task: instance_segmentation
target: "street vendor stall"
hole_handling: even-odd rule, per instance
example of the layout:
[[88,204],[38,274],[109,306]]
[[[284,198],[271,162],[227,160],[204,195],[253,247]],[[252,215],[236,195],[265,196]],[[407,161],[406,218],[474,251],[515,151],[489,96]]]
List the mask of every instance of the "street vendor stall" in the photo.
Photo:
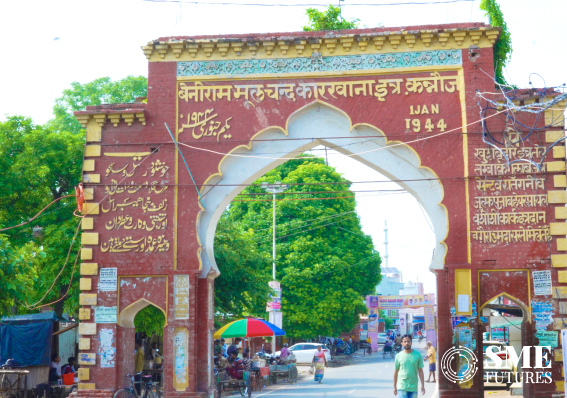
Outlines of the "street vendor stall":
[[[48,381],[52,354],[61,350],[75,354],[75,338],[68,339],[70,347],[61,347],[60,342],[60,336],[64,333],[76,332],[76,323],[69,326],[64,326],[60,329],[60,322],[69,322],[65,319],[56,317],[55,311],[41,313],[3,317],[0,321],[0,364],[4,364],[10,359],[10,369],[5,369],[2,374],[3,386],[11,391],[2,392],[4,396],[26,396],[27,391],[31,390],[38,385],[46,385]],[[72,387],[63,385],[55,387],[65,391],[57,395],[66,396]]]
[[[214,339],[242,337],[246,338],[259,337],[269,337],[284,336],[285,332],[273,324],[260,318],[246,318],[229,323],[218,330],[214,335]],[[264,377],[268,377],[270,373],[269,368],[264,362],[263,366],[252,366],[254,365],[262,365],[259,361],[252,361],[249,374],[245,376],[248,396],[251,396],[252,390],[257,391],[263,390],[264,382]],[[223,371],[217,374],[217,381],[219,393],[226,389],[231,388],[231,384],[234,384],[234,380],[227,379],[222,375]],[[244,395],[242,387],[239,387],[240,393]]]

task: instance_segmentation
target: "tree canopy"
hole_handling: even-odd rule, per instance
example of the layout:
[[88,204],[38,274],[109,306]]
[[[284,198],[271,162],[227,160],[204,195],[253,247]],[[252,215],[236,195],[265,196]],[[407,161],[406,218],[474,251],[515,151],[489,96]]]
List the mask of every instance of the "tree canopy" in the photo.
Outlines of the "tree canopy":
[[[235,224],[252,235],[259,254],[270,259],[272,247],[272,207],[271,196],[260,195],[266,192],[258,185],[263,182],[281,181],[285,184],[292,184],[285,195],[279,195],[276,209],[277,253],[276,263],[278,280],[282,287],[282,309],[286,335],[293,338],[312,337],[318,335],[333,336],[352,329],[359,321],[359,314],[367,312],[362,300],[366,294],[372,294],[380,280],[380,257],[374,248],[371,237],[362,232],[359,218],[356,213],[354,193],[349,190],[350,183],[320,158],[304,157],[289,161],[274,169],[244,190],[237,200],[233,201],[219,222],[219,231],[227,230]],[[255,278],[256,273],[265,276],[255,284],[259,287],[271,278],[271,261],[264,262],[263,270],[254,269],[254,273],[243,277]],[[266,296],[263,292],[252,311],[264,316]],[[216,257],[222,274],[216,279],[221,282],[224,272],[232,273],[227,263]],[[223,287],[216,284],[216,296],[225,294]]]
[[[55,311],[61,314],[64,310],[73,315],[78,308],[79,288],[79,277],[73,270],[80,246],[79,239],[72,240],[78,231],[79,219],[73,216],[76,205],[74,189],[81,180],[84,142],[84,131],[71,113],[76,110],[83,110],[86,106],[112,102],[131,102],[137,97],[145,95],[146,78],[130,76],[119,81],[103,78],[84,84],[76,82],[58,98],[53,110],[54,118],[44,125],[36,125],[29,117],[13,116],[0,124],[0,171],[0,183],[4,187],[0,192],[0,229],[17,225],[34,217],[45,207],[56,200],[32,222],[20,227],[4,231],[0,239],[0,290],[13,298],[0,302],[0,316],[6,314],[14,304],[19,312],[37,311],[37,307],[29,304],[45,305],[54,302]],[[33,237],[33,227],[42,227],[41,235]],[[2,283],[2,277],[9,282]],[[9,292],[18,291],[17,295]]]
[[315,8],[307,8],[306,13],[309,19],[309,24],[303,27],[303,31],[327,31],[331,30],[354,29],[358,28],[360,20],[358,19],[345,20],[341,14],[341,8],[337,6],[329,5],[326,10],[320,11]]

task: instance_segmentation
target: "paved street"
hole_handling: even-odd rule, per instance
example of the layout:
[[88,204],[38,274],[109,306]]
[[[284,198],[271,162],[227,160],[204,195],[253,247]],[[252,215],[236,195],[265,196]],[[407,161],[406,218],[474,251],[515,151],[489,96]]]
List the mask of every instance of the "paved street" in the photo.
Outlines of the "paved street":
[[[273,386],[266,390],[253,394],[253,397],[280,398],[307,397],[327,397],[390,398],[395,397],[392,388],[393,384],[394,358],[383,359],[381,351],[365,357],[356,358],[351,365],[335,368],[329,368],[325,370],[325,376],[322,384],[314,383],[312,375],[307,375],[296,384],[292,385],[286,384]],[[436,384],[425,382],[426,392],[425,398],[437,398]],[[420,344],[415,342],[414,346],[424,355],[425,351],[425,342]],[[427,381],[427,370],[424,377]]]

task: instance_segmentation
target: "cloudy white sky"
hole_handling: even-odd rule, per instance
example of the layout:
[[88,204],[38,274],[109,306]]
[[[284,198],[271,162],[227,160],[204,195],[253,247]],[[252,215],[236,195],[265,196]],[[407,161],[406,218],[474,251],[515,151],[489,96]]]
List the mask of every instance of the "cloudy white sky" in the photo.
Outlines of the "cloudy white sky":
[[[75,80],[84,83],[103,76],[119,79],[129,75],[147,75],[147,63],[140,46],[157,37],[175,35],[278,32],[299,30],[306,24],[305,7],[257,6],[240,6],[166,2],[135,0],[31,0],[27,1],[4,1],[0,3],[0,33],[4,40],[0,79],[0,121],[7,115],[29,115],[39,124],[50,119],[54,99]],[[564,26],[564,18],[567,13],[567,0],[499,0],[512,36],[514,51],[507,73],[510,81],[520,86],[528,86],[531,72],[543,76],[548,87],[566,83],[564,42],[567,37]],[[404,271],[405,280],[420,278],[429,293],[435,290],[434,277],[427,271],[433,246],[433,236],[423,213],[410,195],[358,197],[359,208],[365,231],[373,236],[377,249],[383,251],[383,224],[387,217],[389,226],[390,264]],[[432,5],[409,5],[357,6],[352,4],[368,3],[377,4],[410,2],[430,2],[434,0],[344,0],[343,15],[347,18],[360,18],[362,26],[400,26],[479,21],[487,22],[479,8],[480,0]],[[353,181],[377,181],[385,178],[355,161],[337,155],[330,158],[330,162]],[[318,3],[319,0],[217,0],[231,3],[288,4]],[[532,76],[531,80],[536,87],[545,85],[541,77]],[[379,184],[381,189],[394,184]]]

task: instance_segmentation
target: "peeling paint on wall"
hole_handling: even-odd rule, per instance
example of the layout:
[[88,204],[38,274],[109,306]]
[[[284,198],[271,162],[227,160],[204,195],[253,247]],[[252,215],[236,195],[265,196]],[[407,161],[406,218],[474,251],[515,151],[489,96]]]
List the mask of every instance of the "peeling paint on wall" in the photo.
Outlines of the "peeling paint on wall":
[[174,340],[174,355],[175,353],[174,362],[174,387],[176,391],[184,391],[188,386],[188,332],[186,328],[175,328],[173,340]]
[[115,368],[115,363],[116,349],[113,345],[115,342],[113,329],[101,329],[99,334],[99,338],[100,346],[99,346],[100,366],[102,368]]

